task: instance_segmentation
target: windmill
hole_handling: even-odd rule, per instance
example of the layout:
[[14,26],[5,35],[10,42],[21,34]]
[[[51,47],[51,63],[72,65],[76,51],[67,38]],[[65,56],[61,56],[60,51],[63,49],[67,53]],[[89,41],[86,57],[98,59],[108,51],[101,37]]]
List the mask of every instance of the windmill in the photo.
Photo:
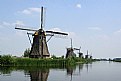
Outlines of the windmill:
[[87,55],[85,55],[85,58],[88,59],[88,58],[92,59],[92,52],[90,56],[87,49]]
[[89,58],[88,51],[87,49],[87,54],[85,55],[85,59],[88,59]]
[[77,48],[73,48],[72,41],[72,37],[71,39],[71,47],[69,48],[67,48],[66,58],[75,57],[76,57],[76,53],[75,55],[74,50]]
[[[45,8],[41,7],[41,21],[40,19],[41,23],[40,26],[41,28],[37,30],[35,29],[31,29],[21,28],[21,27],[17,25],[15,28],[15,29],[22,30],[30,31],[34,31],[34,33],[27,33],[31,44],[31,50],[29,56],[31,58],[48,58],[50,55],[47,44],[46,37],[46,36],[50,36],[51,37],[47,40],[49,41],[52,37],[53,36],[56,34],[61,35],[67,36],[68,34],[67,33],[52,31],[45,31],[43,28],[43,17],[44,13],[43,15],[44,9]],[[33,37],[33,44],[31,41],[29,35],[32,35]]]
[[83,53],[79,50],[81,50],[81,45],[80,48],[73,48],[72,41],[72,37],[71,39],[71,47],[69,48],[67,48],[66,58],[72,57],[76,57],[76,54],[73,52],[76,50],[80,51],[78,53],[80,58],[83,58]]
[[83,58],[83,53],[81,51],[81,45],[80,48],[75,48],[73,49],[80,51],[78,53],[80,58]]

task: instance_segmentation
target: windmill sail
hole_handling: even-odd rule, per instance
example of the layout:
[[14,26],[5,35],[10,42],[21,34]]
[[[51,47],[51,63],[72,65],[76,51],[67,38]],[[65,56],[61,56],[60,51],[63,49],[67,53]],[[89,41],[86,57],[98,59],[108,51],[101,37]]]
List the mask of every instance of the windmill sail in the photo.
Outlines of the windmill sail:
[[51,31],[45,31],[48,33],[58,34],[65,35],[69,35],[66,33],[59,32]]
[[24,28],[17,27],[14,29],[22,30],[33,31],[37,31],[37,30]]

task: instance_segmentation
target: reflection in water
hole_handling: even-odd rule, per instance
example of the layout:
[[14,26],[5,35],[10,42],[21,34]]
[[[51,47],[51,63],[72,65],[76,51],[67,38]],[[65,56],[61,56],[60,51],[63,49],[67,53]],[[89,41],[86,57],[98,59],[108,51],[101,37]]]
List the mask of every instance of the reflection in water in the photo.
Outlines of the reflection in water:
[[[71,77],[70,81],[72,81],[73,76],[81,75],[80,74],[81,69],[83,69],[83,64],[79,64],[78,67],[74,66],[68,66],[67,69],[67,75],[71,76]],[[76,70],[78,69],[79,69],[77,73]]]
[[67,75],[70,75],[71,77],[71,81],[72,81],[72,78],[73,72],[75,68],[76,67],[70,66],[68,66],[67,69]]
[[121,76],[121,67],[120,69],[121,63],[113,62],[95,62],[92,64],[79,64],[75,66],[71,66],[57,67],[4,67],[0,66],[0,81],[71,81],[69,80],[74,81],[120,81],[121,79],[120,74]]
[[10,75],[13,70],[14,70],[13,67],[0,67],[0,76],[1,74],[6,75]]
[[83,64],[79,64],[79,75],[80,73],[83,68]]
[[85,64],[85,67],[87,70],[88,73],[89,68],[92,68],[92,63],[88,63],[90,64]]
[[[70,81],[72,81],[74,77],[72,76],[80,76],[81,78],[81,74],[82,70],[87,70],[88,73],[88,70],[91,66],[91,64],[77,64],[79,65],[71,66],[57,67],[0,67],[0,76],[3,75],[7,75],[11,76],[14,70],[14,73],[16,71],[23,72],[25,76],[25,77],[29,77],[30,81],[48,81],[48,79],[49,73],[51,69],[48,68],[53,68],[58,69],[56,68],[64,69],[65,69],[65,70],[67,74],[67,76],[71,77],[70,78]],[[86,69],[83,69],[84,68]]]
[[92,65],[91,63],[87,64],[79,64],[76,66],[69,66],[65,69],[67,69],[67,75],[70,76],[71,79],[69,80],[72,81],[74,75],[75,76],[81,76],[81,69],[82,71],[84,67],[85,69],[86,67],[87,73],[90,67],[91,69]]
[[47,81],[47,80],[49,73],[49,69],[40,69],[42,70],[30,71],[29,70],[31,81]]
[[[31,76],[30,77],[31,81],[47,81],[49,74],[49,69],[45,69],[41,68],[42,69],[33,70],[29,70],[27,74]],[[81,73],[81,71],[84,67],[84,65],[85,65],[85,69],[86,68],[87,68],[87,72],[88,72],[88,68],[92,67],[91,66],[91,64],[82,64],[78,64],[77,66],[66,66],[67,75],[70,76],[71,79],[69,80],[72,81],[74,75],[75,76],[79,76]],[[59,66],[58,68],[60,68]],[[64,69],[63,67],[62,69]],[[56,66],[56,68],[57,68],[57,67]]]
[[49,69],[45,69],[44,67],[44,69],[39,67],[0,67],[0,75],[4,75],[7,76],[5,75],[9,76],[7,75],[11,76],[12,71],[18,71],[16,70],[23,71],[24,70],[25,77],[30,77],[30,81],[47,81],[47,80],[49,73]]

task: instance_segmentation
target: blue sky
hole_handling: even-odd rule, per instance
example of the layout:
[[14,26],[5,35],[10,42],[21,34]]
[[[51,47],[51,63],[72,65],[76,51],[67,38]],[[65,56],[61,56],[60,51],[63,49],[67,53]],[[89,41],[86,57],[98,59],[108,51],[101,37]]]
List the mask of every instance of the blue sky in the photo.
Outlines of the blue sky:
[[54,37],[49,41],[48,45],[50,53],[51,54],[53,54],[57,56],[65,55],[66,53],[66,48],[70,46],[70,40],[69,38],[73,38],[73,46],[76,47],[82,47],[81,51],[85,54],[86,54],[86,50],[89,50],[89,53],[93,55],[94,58],[107,58],[120,57],[121,55],[121,4],[121,0],[1,0],[0,3],[0,50],[0,54],[10,54],[20,56],[22,55],[25,49],[30,47],[29,41],[27,36],[26,31],[23,31],[15,30],[15,24],[19,24],[24,25],[30,28],[37,29],[39,28],[40,20],[40,16],[39,12],[40,12],[39,8],[43,5],[46,9],[45,24],[45,30],[55,30],[59,31],[68,32],[70,36],[66,39],[63,39]]

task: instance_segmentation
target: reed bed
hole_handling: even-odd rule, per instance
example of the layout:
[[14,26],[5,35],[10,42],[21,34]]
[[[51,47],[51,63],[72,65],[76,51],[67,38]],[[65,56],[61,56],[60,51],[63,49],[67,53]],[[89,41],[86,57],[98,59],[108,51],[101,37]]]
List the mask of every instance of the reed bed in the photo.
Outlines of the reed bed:
[[92,62],[92,59],[85,59],[77,58],[73,58],[63,59],[65,58],[54,59],[48,58],[50,59],[42,59],[28,58],[21,58],[13,57],[9,55],[3,55],[5,56],[1,56],[0,59],[0,66],[49,66],[53,67],[51,66],[56,67],[56,66],[59,67],[57,66],[63,67],[69,65],[74,65],[78,62],[83,63],[87,63]]

